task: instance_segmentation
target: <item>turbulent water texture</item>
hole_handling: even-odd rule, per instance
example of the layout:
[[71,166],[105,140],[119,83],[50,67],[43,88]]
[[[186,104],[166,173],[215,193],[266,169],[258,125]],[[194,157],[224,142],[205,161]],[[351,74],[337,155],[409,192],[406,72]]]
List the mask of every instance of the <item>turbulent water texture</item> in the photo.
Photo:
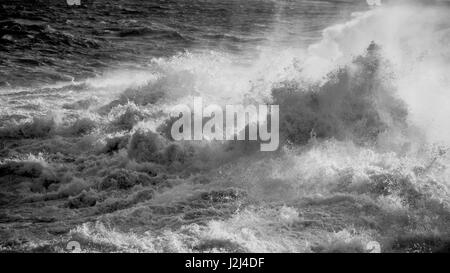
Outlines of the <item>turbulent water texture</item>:
[[[64,0],[15,1],[0,2],[0,251],[66,252],[68,242],[77,241],[84,252],[449,252],[450,245],[450,128],[448,124],[450,97],[450,3],[446,1],[382,1],[381,6],[369,6],[365,0],[316,1],[310,0],[189,0],[168,1],[82,0],[82,6],[68,6]],[[194,96],[201,96],[206,104],[276,104],[280,106],[280,148],[275,152],[259,152],[259,143],[238,141],[172,141],[168,133],[171,122],[167,109],[179,103],[191,104]]]

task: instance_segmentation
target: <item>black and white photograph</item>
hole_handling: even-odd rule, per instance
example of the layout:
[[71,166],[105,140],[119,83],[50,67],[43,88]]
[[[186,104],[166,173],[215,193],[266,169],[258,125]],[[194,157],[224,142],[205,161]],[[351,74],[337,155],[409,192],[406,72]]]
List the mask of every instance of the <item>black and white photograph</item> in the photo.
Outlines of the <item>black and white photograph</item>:
[[[207,270],[263,270],[269,263],[269,253],[403,253],[450,253],[450,0],[0,0],[0,259],[9,253],[88,253],[154,253],[189,254],[179,265],[179,271],[200,268]],[[199,255],[230,255],[225,259],[202,259]]]

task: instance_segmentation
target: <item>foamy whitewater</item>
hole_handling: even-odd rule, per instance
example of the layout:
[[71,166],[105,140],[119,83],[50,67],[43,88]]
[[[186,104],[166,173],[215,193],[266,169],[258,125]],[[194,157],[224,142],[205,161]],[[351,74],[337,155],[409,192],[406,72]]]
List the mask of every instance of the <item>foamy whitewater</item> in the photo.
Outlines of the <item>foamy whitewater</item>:
[[[140,26],[140,15],[126,15],[125,30],[102,27],[93,39],[41,23],[19,19],[18,9],[2,6],[9,19],[0,21],[1,55],[9,57],[0,62],[0,173],[0,251],[65,252],[68,242],[78,241],[83,252],[445,252],[450,248],[450,64],[450,6],[448,1],[382,1],[381,5],[369,6],[365,1],[254,1],[248,5],[234,0],[224,4],[217,1],[194,1],[192,6],[168,6],[153,0],[156,12],[191,9],[214,12],[214,5],[225,5],[225,20],[209,27],[209,17],[177,26],[146,20],[148,27]],[[172,141],[168,134],[170,127],[169,108],[180,103],[191,104],[193,97],[201,97],[205,104],[275,104],[280,106],[280,149],[275,152],[262,152],[252,142]],[[67,58],[46,55],[50,49],[44,38],[61,40],[68,49]],[[24,39],[33,45],[28,49],[40,64],[36,65],[27,57],[19,57]],[[64,17],[64,23],[83,28],[82,21]],[[124,4],[122,14],[139,14]],[[69,17],[77,14],[77,9],[67,12]],[[110,3],[113,18],[117,8]],[[63,12],[67,6],[54,9]],[[94,13],[96,6],[87,6]]]

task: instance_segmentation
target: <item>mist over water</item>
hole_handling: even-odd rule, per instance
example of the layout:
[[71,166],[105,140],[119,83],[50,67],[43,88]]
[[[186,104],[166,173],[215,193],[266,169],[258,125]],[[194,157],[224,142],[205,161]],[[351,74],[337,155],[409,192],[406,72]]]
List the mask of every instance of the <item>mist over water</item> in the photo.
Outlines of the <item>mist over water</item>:
[[[10,1],[0,6],[0,109],[0,251],[65,251],[68,241],[78,241],[85,252],[370,252],[369,242],[378,241],[383,252],[431,252],[448,251],[450,234],[450,174],[448,108],[450,97],[450,6],[448,1],[382,1],[381,6],[369,6],[366,1],[120,1],[92,1],[81,7],[74,7],[48,0],[29,3]],[[170,107],[180,103],[191,104],[193,97],[202,97],[205,104],[276,104],[280,106],[280,149],[272,153],[260,152],[251,142],[171,141],[167,133]]]

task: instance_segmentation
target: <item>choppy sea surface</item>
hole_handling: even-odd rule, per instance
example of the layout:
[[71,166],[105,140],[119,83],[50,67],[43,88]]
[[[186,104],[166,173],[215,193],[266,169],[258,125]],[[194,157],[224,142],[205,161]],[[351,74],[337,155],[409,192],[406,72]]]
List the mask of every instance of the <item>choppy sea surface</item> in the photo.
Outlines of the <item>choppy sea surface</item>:
[[[450,245],[450,109],[450,3],[446,1],[381,1],[381,5],[370,6],[363,0],[179,0],[175,1],[111,0],[81,0],[82,6],[70,6],[63,0],[8,0],[0,2],[0,251],[66,252],[68,242],[77,241],[83,252],[448,252]],[[275,104],[280,106],[280,149],[275,152],[262,152],[249,141],[173,141],[168,134],[170,123],[168,108],[179,103],[192,104],[192,98],[200,96],[208,104]]]

